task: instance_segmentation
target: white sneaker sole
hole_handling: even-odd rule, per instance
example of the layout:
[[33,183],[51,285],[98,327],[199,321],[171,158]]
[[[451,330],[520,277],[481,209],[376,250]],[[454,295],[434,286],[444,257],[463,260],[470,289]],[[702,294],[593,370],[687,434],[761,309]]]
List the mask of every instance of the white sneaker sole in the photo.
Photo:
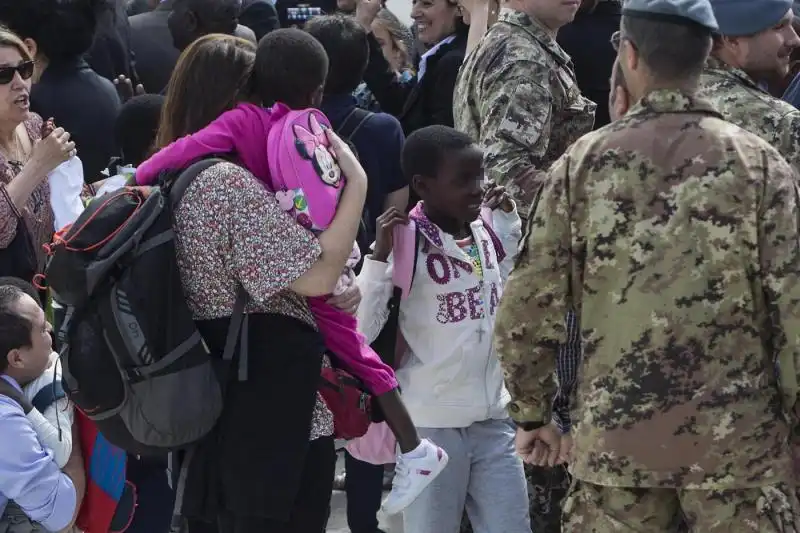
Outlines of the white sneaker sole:
[[386,504],[389,498],[384,501],[381,508],[382,512],[388,516],[396,515],[404,510],[414,502],[424,491],[441,473],[447,465],[449,461],[449,456],[445,453],[442,460],[437,463],[436,469],[431,471],[431,472],[419,486],[418,492],[411,498],[392,508],[387,507]]

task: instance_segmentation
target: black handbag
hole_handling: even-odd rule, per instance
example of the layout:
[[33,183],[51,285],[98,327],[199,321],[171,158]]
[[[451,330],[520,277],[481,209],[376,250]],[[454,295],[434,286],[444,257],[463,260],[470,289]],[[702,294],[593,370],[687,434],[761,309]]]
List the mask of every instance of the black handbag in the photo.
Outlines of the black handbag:
[[18,217],[16,233],[11,243],[5,248],[0,249],[0,276],[4,277],[8,276],[12,276],[32,283],[35,276],[39,273],[35,250],[32,238],[25,222],[22,217]]

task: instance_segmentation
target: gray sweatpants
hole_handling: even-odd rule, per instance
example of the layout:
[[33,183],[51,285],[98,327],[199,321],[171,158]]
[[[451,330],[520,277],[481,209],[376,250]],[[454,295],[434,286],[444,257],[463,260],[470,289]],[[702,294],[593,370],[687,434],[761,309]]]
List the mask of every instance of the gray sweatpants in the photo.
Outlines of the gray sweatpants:
[[443,471],[403,513],[404,530],[413,533],[458,533],[465,508],[475,533],[531,533],[528,498],[522,462],[515,452],[514,442],[515,428],[509,420],[489,420],[475,423],[465,428],[417,428],[420,436],[428,439],[443,448],[449,454],[449,463]]

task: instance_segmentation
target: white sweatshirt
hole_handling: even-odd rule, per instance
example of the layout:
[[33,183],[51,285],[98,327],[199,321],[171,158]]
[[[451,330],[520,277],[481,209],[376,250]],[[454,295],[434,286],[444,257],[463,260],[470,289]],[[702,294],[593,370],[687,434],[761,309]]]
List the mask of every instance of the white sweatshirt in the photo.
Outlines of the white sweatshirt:
[[[412,287],[407,299],[400,301],[399,329],[409,347],[398,361],[397,375],[404,402],[416,426],[435,428],[463,428],[482,420],[507,418],[505,408],[509,400],[500,366],[492,347],[492,334],[497,306],[501,296],[503,284],[513,266],[521,233],[521,221],[516,211],[510,213],[494,210],[492,226],[505,254],[504,260],[498,263],[498,254],[490,234],[480,219],[471,224],[472,236],[480,251],[483,279],[474,269],[470,258],[451,235],[445,233],[420,214],[415,220],[422,237]],[[358,312],[360,328],[370,343],[377,337],[389,317],[387,306],[392,293],[393,256],[386,263],[378,262],[367,256],[358,279],[362,300]]]
[[[46,408],[42,414],[35,407],[27,416],[31,422],[42,446],[52,451],[55,461],[59,468],[64,468],[71,454],[72,448],[72,426],[74,419],[74,408],[67,398],[61,398]],[[41,390],[53,386],[54,380],[59,383],[63,377],[57,353],[53,352],[50,357],[50,364],[43,374],[22,389],[27,400],[32,401]]]

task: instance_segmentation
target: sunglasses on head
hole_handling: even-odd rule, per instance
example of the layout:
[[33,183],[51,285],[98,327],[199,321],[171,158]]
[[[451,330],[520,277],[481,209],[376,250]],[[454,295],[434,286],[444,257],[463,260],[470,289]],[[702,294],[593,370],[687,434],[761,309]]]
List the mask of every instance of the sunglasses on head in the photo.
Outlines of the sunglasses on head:
[[34,73],[35,61],[25,61],[15,66],[6,66],[0,67],[0,85],[5,85],[9,83],[13,80],[15,73],[19,73],[20,77],[24,80],[30,79]]

